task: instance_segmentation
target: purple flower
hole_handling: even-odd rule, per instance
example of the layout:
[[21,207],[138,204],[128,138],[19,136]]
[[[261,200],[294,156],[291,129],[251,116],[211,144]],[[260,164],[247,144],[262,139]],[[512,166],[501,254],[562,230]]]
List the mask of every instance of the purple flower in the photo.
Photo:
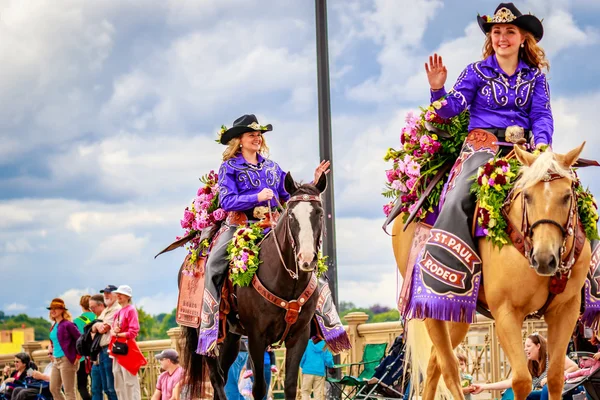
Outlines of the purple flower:
[[495,184],[495,182],[493,178],[490,178],[488,181],[488,185],[490,186],[494,186]]
[[220,221],[225,219],[226,217],[226,212],[221,208],[219,208],[212,213],[213,217],[216,221]]

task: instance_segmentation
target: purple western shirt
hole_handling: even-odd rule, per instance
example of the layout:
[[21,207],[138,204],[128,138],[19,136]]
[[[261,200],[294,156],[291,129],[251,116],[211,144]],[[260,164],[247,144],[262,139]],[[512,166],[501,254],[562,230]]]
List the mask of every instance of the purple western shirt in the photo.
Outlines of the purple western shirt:
[[[258,193],[265,188],[270,188],[281,201],[287,201],[290,196],[286,191],[284,187],[284,181],[286,173],[273,161],[258,155],[258,163],[255,165],[247,162],[240,153],[236,156],[223,162],[219,170],[219,177],[218,181],[219,187],[220,205],[226,211],[244,211],[249,210],[257,206],[266,206],[268,201],[258,202]],[[276,202],[272,199],[271,206],[275,206]]]
[[452,90],[448,93],[443,89],[431,92],[432,103],[446,95],[447,104],[436,111],[441,118],[450,118],[455,116],[470,107],[470,119],[469,130],[477,128],[498,128],[502,129],[513,125],[517,125],[532,131],[535,144],[551,144],[554,129],[549,89],[545,74],[538,68],[528,66],[524,61],[520,59],[515,73],[509,77],[500,67],[494,54],[481,61],[470,64],[462,72],[458,78]]

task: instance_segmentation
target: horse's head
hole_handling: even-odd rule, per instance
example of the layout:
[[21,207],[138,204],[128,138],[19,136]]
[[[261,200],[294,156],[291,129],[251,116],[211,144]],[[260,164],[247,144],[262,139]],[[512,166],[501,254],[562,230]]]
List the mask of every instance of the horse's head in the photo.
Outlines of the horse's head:
[[521,176],[516,186],[521,192],[523,212],[522,230],[526,240],[530,240],[531,246],[528,255],[531,267],[535,269],[538,274],[544,276],[553,276],[557,271],[565,254],[567,245],[571,243],[575,228],[577,209],[576,200],[573,189],[573,184],[575,177],[571,167],[577,160],[586,142],[564,155],[549,152],[545,152],[538,156],[526,152],[515,146],[516,157],[522,163]]
[[288,201],[287,218],[288,230],[296,258],[296,262],[301,271],[310,272],[316,270],[317,260],[317,255],[320,248],[324,214],[323,206],[321,202],[320,195],[325,189],[327,184],[327,179],[324,173],[316,184],[307,184],[297,185],[290,173],[287,173],[285,180],[285,189],[291,196]]

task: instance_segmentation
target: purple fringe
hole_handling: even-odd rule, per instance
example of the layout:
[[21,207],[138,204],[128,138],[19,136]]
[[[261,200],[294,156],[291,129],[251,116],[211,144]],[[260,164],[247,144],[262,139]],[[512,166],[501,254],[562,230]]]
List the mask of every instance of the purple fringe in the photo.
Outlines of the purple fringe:
[[447,321],[458,322],[473,323],[476,315],[476,303],[467,301],[455,302],[449,299],[443,301],[439,301],[432,304],[431,299],[417,297],[413,297],[410,301],[405,315],[407,319],[423,319],[428,318]]
[[216,356],[216,344],[218,337],[218,314],[216,312],[213,326],[208,328],[200,329],[200,331],[196,353],[201,355],[212,356]]
[[599,322],[600,310],[596,307],[589,307],[586,303],[586,308],[584,313],[581,318],[581,319],[585,326],[591,328],[595,331],[597,331],[599,327]]
[[343,326],[338,324],[333,328],[327,328],[322,317],[315,314],[320,330],[328,347],[332,352],[332,353],[337,354],[343,351],[351,349],[351,344],[348,336]]

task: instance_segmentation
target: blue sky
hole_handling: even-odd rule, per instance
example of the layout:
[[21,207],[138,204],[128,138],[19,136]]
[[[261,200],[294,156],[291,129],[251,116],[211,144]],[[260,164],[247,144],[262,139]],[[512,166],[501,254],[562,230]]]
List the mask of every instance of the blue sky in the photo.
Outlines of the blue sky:
[[[309,179],[318,160],[314,3],[310,1],[223,0],[105,1],[65,0],[60,8],[52,1],[29,2],[0,0],[0,192],[0,273],[4,280],[0,306],[7,313],[47,314],[44,307],[54,297],[63,296],[74,309],[80,294],[97,291],[108,283],[132,285],[135,302],[155,314],[176,307],[176,272],[185,254],[182,249],[154,259],[154,255],[180,233],[179,218],[198,187],[198,177],[219,165],[222,147],[213,142],[219,127],[246,113],[256,113],[262,123],[273,123],[274,131],[267,134],[272,158],[298,179]],[[457,1],[416,0],[360,1],[332,0],[328,1],[337,227],[340,299],[362,305],[396,303],[397,280],[390,239],[381,231],[385,149],[396,146],[406,112],[428,103],[428,87],[422,65],[434,50],[442,54],[449,68],[449,86],[465,65],[479,58],[484,40],[474,16],[492,13],[498,2],[485,0]],[[516,3],[521,10],[544,18],[546,35],[542,42],[551,62],[550,81],[556,126],[555,149],[561,153],[587,140],[584,157],[600,158],[596,128],[600,89],[597,70],[600,51],[600,2],[589,0],[530,0]],[[582,178],[598,195],[600,187],[593,171],[585,171]]]

